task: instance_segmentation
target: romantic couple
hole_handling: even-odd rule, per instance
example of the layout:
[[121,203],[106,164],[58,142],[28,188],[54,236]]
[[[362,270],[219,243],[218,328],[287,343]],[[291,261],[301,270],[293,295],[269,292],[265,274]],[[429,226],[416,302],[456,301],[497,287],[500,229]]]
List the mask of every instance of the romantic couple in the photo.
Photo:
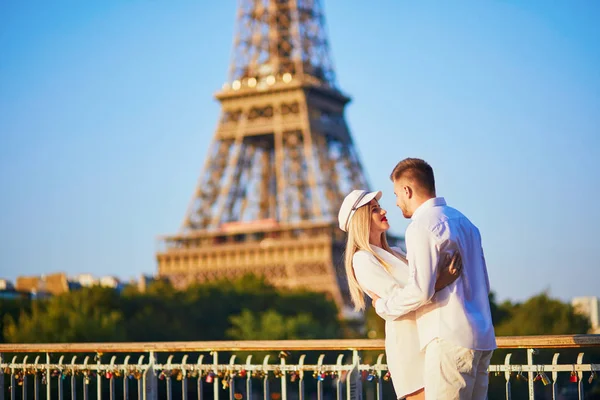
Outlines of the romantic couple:
[[365,309],[365,293],[371,298],[377,314],[385,320],[385,344],[387,363],[397,398],[446,400],[451,399],[486,399],[488,383],[487,369],[496,344],[488,297],[490,288],[479,230],[459,211],[448,206],[443,197],[436,197],[434,175],[431,166],[421,159],[407,158],[397,164],[391,174],[397,206],[401,209],[404,217],[413,219],[405,232],[406,254],[399,248],[391,248],[386,241],[386,231],[390,228],[385,211],[378,202],[382,195],[380,191],[353,190],[344,200],[338,215],[340,229],[348,233],[345,263],[351,297],[357,311]]

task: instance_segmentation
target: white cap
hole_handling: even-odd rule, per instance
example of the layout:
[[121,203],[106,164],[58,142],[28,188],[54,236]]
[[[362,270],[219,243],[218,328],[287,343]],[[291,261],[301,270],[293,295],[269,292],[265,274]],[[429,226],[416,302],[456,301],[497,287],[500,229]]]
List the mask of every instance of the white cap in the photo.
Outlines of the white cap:
[[354,190],[346,196],[340,208],[338,215],[339,226],[342,231],[347,232],[348,226],[351,219],[357,209],[367,204],[374,199],[379,200],[382,196],[382,191],[370,192],[363,190]]

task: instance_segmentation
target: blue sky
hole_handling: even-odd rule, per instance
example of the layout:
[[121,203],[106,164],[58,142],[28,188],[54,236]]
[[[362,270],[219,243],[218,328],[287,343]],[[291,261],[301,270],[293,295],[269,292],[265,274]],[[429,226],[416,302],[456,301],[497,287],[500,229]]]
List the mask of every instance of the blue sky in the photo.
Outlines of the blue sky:
[[[395,207],[389,173],[398,160],[410,156],[428,159],[436,173],[438,193],[468,216],[482,231],[492,286],[500,299],[523,300],[544,290],[564,300],[581,295],[600,295],[600,262],[597,250],[600,221],[600,169],[597,165],[600,148],[600,2],[494,1],[428,2],[385,0],[375,2],[328,0],[325,5],[330,45],[340,88],[354,99],[347,109],[347,118],[372,187],[385,191],[382,201],[395,232],[402,233],[408,223]],[[113,0],[91,1],[61,0],[2,0],[0,8],[0,276],[15,280],[16,276],[54,272],[110,274],[126,279],[156,272],[157,236],[178,231],[197,181],[217,121],[219,106],[211,95],[226,81],[234,30],[236,2],[199,0]]]

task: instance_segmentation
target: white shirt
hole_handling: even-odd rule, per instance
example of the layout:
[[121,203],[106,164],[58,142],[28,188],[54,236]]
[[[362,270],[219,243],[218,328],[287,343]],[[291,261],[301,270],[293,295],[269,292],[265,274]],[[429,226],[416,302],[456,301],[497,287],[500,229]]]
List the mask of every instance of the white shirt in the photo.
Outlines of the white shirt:
[[[386,320],[385,329],[385,345],[386,359],[391,378],[397,398],[401,398],[420,389],[424,386],[423,372],[424,364],[424,353],[420,352],[416,321],[414,312],[410,312],[405,315],[394,320]],[[390,272],[387,272],[377,259],[370,252],[363,250],[357,251],[353,257],[353,268],[359,284],[364,291],[369,290],[380,296],[389,296],[395,288],[402,288],[407,284],[409,277],[409,268],[407,264],[392,254],[376,246],[372,246],[377,255],[387,262],[390,267]],[[402,250],[394,247],[393,250],[403,254]]]
[[[415,211],[405,236],[410,274],[408,284],[403,288],[395,288],[390,295],[381,297],[375,304],[377,313],[385,319],[393,319],[414,311],[416,315],[420,346],[422,350],[432,339],[439,338],[463,347],[476,350],[492,350],[496,348],[495,336],[492,322],[488,295],[490,288],[486,265],[479,230],[459,211],[447,206],[443,197],[427,200]],[[456,281],[437,293],[434,288],[440,260],[446,256],[451,257],[457,250],[461,253],[463,268],[460,276]]]

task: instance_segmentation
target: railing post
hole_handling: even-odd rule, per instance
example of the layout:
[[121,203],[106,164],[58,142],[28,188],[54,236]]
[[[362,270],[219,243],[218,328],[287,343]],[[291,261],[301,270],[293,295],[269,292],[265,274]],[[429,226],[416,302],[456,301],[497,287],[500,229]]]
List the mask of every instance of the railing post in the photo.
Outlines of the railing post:
[[325,356],[324,354],[321,354],[318,359],[317,366],[318,366],[318,370],[316,371],[317,377],[317,399],[319,400],[323,400],[323,383],[321,375],[322,373],[322,366],[323,360]]
[[[578,398],[581,400],[585,399],[584,398],[583,379],[583,372],[581,369],[577,371],[578,385]],[[583,352],[578,354],[577,360],[577,364],[581,366],[581,365],[583,361],[584,354]]]
[[506,393],[506,400],[511,400],[511,386],[510,382],[511,376],[511,370],[510,361],[512,354],[513,353],[510,353],[506,355],[505,360],[505,377],[506,383],[505,387]]
[[141,355],[138,360],[136,373],[137,373],[141,374],[136,376],[137,384],[138,400],[142,400],[144,397],[144,385],[145,381],[144,377],[146,372],[141,372],[144,371],[143,366],[144,355]]
[[188,356],[186,353],[183,357],[181,364],[182,364],[181,370],[182,378],[181,388],[182,392],[182,400],[186,400],[188,399],[188,395],[187,390],[188,392],[187,371],[187,362]]
[[212,352],[213,358],[213,371],[215,375],[213,383],[213,399],[215,400],[219,400],[219,388],[218,367],[218,354],[217,350]]
[[[271,356],[267,354],[264,359],[263,362],[263,382],[264,400],[270,400],[269,376],[268,363],[270,357]],[[214,399],[217,400],[219,399]]]
[[51,399],[51,380],[50,359],[50,353],[47,352],[46,355],[46,400]]
[[115,355],[111,358],[109,370],[110,375],[109,380],[109,396],[110,400],[115,400],[116,393],[114,392],[115,390],[115,383],[114,385],[115,377],[115,367],[114,367],[116,360],[116,355]]
[[534,348],[531,348],[527,349],[527,360],[529,369],[528,374],[528,385],[529,399],[531,400],[535,400],[534,397],[534,371],[532,370],[533,364],[533,354],[537,354],[537,350],[533,349]]
[[9,369],[11,369],[10,386],[9,388],[10,392],[10,399],[12,400],[16,400],[15,371],[14,364],[16,364],[17,356],[14,356],[12,360],[12,362],[13,366]]
[[360,362],[360,358],[358,350],[353,350],[353,367],[347,374],[347,400],[362,400],[362,390],[361,379]]
[[96,356],[97,360],[97,364],[98,368],[96,372],[97,372],[97,400],[101,400],[102,398],[102,372],[100,366],[101,368],[101,353],[98,352]]
[[203,363],[204,355],[199,355],[199,357],[197,363],[197,369],[198,373],[197,380],[197,390],[198,400],[202,400],[204,399],[203,386],[203,376],[204,370]]
[[381,367],[383,359],[384,354],[380,354],[378,357],[377,361],[375,366],[377,375],[376,396],[377,400],[382,400],[383,398],[382,376],[382,371]]
[[149,359],[148,366],[146,370],[143,375],[143,388],[144,386],[143,395],[143,400],[157,400],[157,377],[154,369],[155,359],[155,355],[154,351],[149,351]]
[[[89,389],[90,375],[90,371],[88,367],[89,356],[86,356],[83,365],[84,369],[83,390],[83,400],[88,400],[89,398]],[[97,373],[99,372],[98,370]]]
[[[64,374],[63,368],[61,367],[59,368],[60,372],[60,376],[58,376],[58,383],[57,392],[58,400],[63,400],[63,383],[62,378]],[[64,359],[64,355],[61,355],[58,361],[58,364],[62,366],[63,364]]]
[[39,363],[40,356],[38,354],[35,359],[34,363],[36,366],[34,369],[34,400],[39,400],[39,387],[40,381],[37,366]]
[[[281,378],[281,395],[282,400],[287,400],[287,377],[286,372],[284,368],[282,368],[281,371],[282,374],[280,380]],[[286,362],[285,361],[285,356],[282,356],[280,362],[282,366],[285,366]]]
[[71,377],[71,399],[74,400],[76,399],[76,375],[75,371],[76,365],[76,360],[77,356],[73,356],[71,363],[72,367],[73,373]]
[[[27,382],[27,374],[25,369],[23,369],[21,378],[22,382],[22,396],[23,400],[28,399]],[[28,355],[26,355],[23,360],[23,364],[27,364]]]
[[34,400],[39,400],[39,384],[40,382],[39,375],[37,371],[35,371],[34,374]]
[[336,383],[336,400],[343,400],[342,380],[340,374],[341,376],[343,358],[344,356],[343,354],[339,354],[336,363],[337,371],[335,371]]
[[299,400],[305,400],[304,379],[304,368],[303,368],[306,355],[302,354],[299,359],[298,365],[298,369],[299,391]]
[[[10,400],[15,400],[16,396],[15,393],[17,389],[15,386],[15,368],[11,366],[10,373],[10,385],[8,388],[10,391]],[[17,360],[17,356],[13,356],[12,364],[15,364]]]
[[228,371],[226,371],[224,375],[224,379],[227,379],[229,396],[229,400],[234,400],[235,384],[234,371],[234,367],[236,355],[232,354],[229,363],[229,367]]
[[[556,400],[557,396],[557,383],[558,373],[556,370],[556,368],[553,368],[552,375],[552,400]],[[556,367],[558,364],[558,360],[560,353],[555,353],[553,357],[552,364],[552,365]]]
[[[171,365],[173,357],[172,353],[168,358],[167,361],[166,368],[164,368],[160,376],[164,377],[166,389],[167,400],[173,400],[172,397],[172,386],[171,373],[173,369]],[[167,373],[164,373],[166,369]]]
[[249,400],[253,399],[252,398],[252,373],[250,367],[251,367],[251,363],[252,355],[248,355],[246,361],[246,398]]
[[129,364],[130,355],[127,355],[124,360],[123,379],[123,400],[129,400],[128,387],[128,382],[130,373]]

